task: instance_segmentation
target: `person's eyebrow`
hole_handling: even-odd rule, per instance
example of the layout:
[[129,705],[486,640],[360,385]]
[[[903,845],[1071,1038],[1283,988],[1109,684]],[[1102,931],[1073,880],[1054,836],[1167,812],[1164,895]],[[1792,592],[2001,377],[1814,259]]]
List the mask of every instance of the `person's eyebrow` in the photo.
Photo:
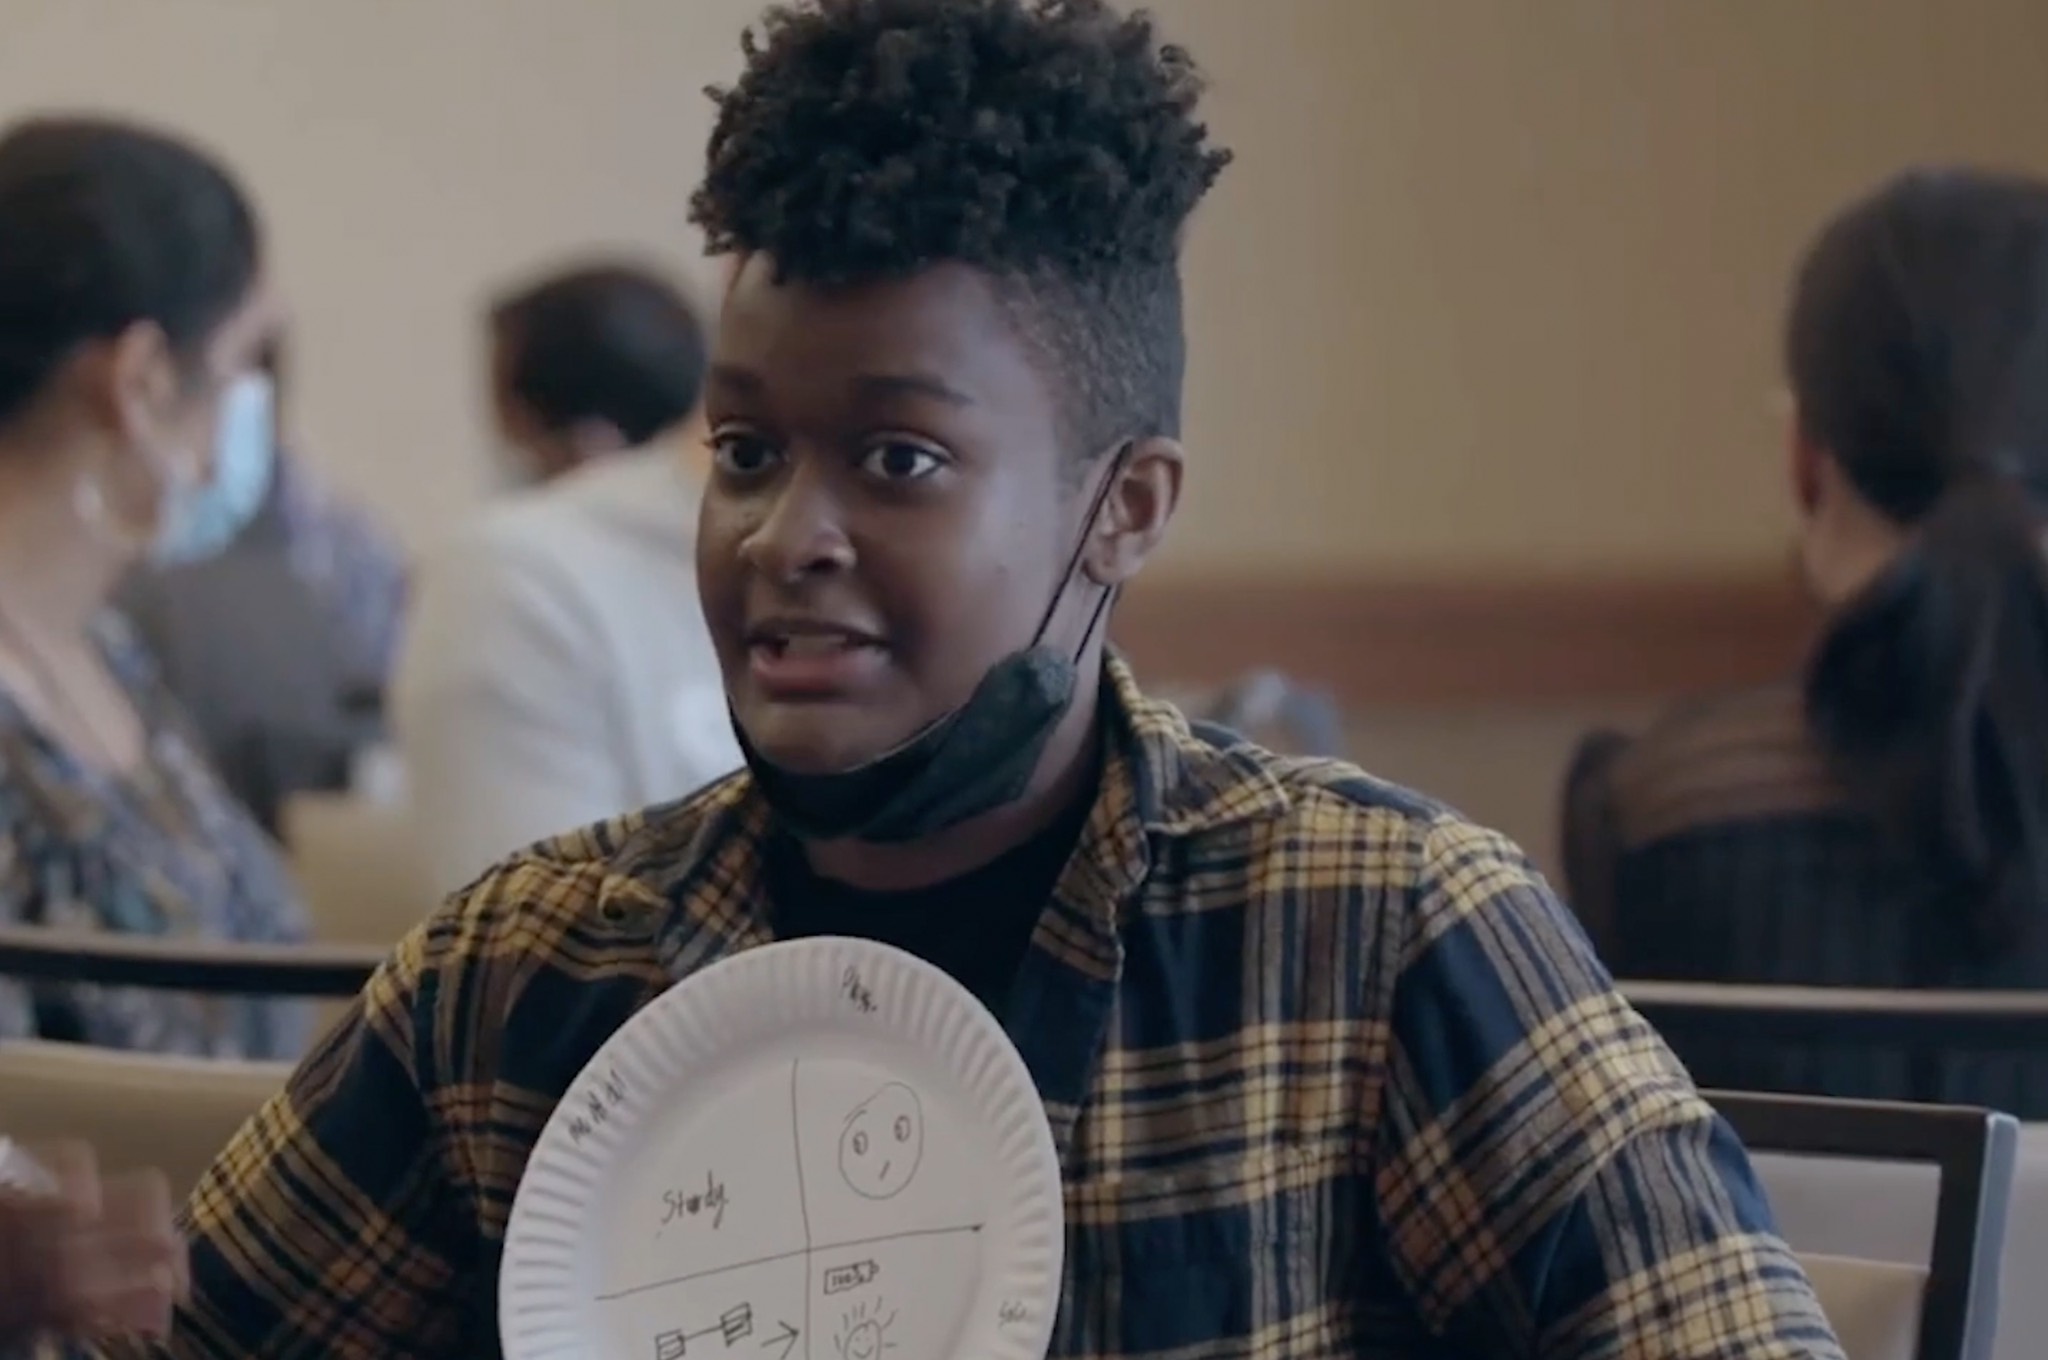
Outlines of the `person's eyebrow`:
[[760,377],[752,371],[727,364],[712,364],[707,371],[707,382],[742,393],[758,393],[764,385]]
[[935,377],[922,374],[909,373],[905,374],[865,374],[856,376],[851,383],[859,395],[870,398],[923,397],[956,406],[970,406],[975,403],[972,397]]

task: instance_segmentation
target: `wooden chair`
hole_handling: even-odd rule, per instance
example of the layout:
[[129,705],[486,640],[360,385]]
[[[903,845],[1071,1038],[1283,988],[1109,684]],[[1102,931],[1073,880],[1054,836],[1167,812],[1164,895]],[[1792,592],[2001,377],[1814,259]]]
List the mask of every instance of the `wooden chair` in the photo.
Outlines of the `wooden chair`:
[[292,1064],[215,1060],[123,1052],[78,1045],[28,1040],[0,1043],[0,1113],[9,1137],[29,1146],[73,1138],[90,1144],[102,1166],[110,1170],[156,1168],[166,1174],[174,1194],[182,1201],[237,1129],[286,1084]]
[[403,802],[389,803],[349,795],[301,793],[287,801],[282,812],[282,835],[296,880],[305,894],[316,939],[328,943],[391,947],[439,904],[441,897],[417,839],[418,829]]

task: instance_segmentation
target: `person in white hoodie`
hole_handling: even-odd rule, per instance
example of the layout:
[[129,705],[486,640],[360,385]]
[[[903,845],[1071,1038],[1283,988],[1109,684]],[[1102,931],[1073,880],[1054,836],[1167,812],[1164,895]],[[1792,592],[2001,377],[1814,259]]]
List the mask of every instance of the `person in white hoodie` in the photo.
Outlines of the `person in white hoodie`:
[[668,281],[637,266],[604,262],[561,273],[511,293],[490,312],[494,417],[508,454],[532,483],[489,506],[422,569],[392,697],[392,716],[425,870],[445,892],[533,840],[638,807],[679,797],[739,765],[717,665],[698,607],[693,556],[699,481],[693,432],[708,344],[696,313]]

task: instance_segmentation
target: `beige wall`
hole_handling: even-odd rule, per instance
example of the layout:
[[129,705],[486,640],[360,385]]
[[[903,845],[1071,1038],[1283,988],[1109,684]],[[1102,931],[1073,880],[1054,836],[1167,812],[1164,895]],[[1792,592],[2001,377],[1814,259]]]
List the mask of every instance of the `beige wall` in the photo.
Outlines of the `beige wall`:
[[[1189,433],[1198,468],[1173,560],[1183,569],[1306,562],[1398,570],[1713,568],[1771,558],[1782,539],[1771,390],[1773,321],[1783,274],[1801,238],[1827,206],[1905,160],[1961,156],[2046,165],[2048,4],[2012,0],[1154,0],[1169,25],[1214,71],[1216,130],[1242,154],[1200,220],[1190,256],[1195,345]],[[205,135],[243,167],[274,223],[280,267],[302,319],[302,421],[313,458],[424,542],[483,487],[487,463],[475,398],[472,314],[491,283],[531,262],[594,243],[642,248],[681,264],[694,249],[681,222],[708,120],[699,87],[734,70],[737,32],[758,0],[0,0],[0,115],[55,102],[142,110]]]
[[588,247],[626,247],[678,265],[699,264],[683,218],[709,122],[702,86],[733,71],[740,27],[762,7],[754,0],[0,0],[0,116],[51,104],[118,108],[162,118],[208,139],[242,169],[270,219],[279,273],[298,312],[297,411],[309,458],[388,515],[419,545],[489,485],[475,314],[494,287],[537,262]]

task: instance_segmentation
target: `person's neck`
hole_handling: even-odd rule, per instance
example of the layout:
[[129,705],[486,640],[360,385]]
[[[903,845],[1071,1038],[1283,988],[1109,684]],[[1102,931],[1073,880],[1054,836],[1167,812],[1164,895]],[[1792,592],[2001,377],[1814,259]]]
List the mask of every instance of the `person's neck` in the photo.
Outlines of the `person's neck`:
[[[68,486],[30,471],[0,473],[0,606],[17,628],[31,630],[37,639],[56,645],[78,639],[117,586],[125,565],[81,523]],[[37,456],[29,451],[0,449],[0,468],[19,468]]]
[[1027,790],[1021,798],[927,838],[905,844],[883,844],[854,840],[804,842],[803,848],[812,870],[822,877],[871,892],[903,892],[931,886],[976,870],[1027,842],[1058,821],[1080,798],[1088,797],[1098,778],[1104,738],[1099,721],[1101,674],[1099,665],[1084,670],[1073,701],[1051,739]]

